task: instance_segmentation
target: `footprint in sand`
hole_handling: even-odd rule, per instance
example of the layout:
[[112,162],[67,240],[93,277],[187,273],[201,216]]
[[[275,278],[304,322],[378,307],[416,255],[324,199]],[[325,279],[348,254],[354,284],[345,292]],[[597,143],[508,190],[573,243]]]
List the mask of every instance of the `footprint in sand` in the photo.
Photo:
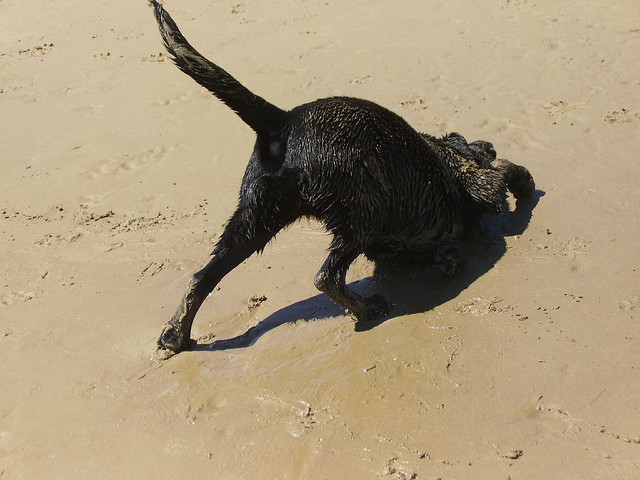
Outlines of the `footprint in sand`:
[[12,85],[14,86],[0,88],[0,94],[10,93],[18,90],[23,87],[19,86],[21,85]]
[[80,204],[80,208],[83,210],[96,205],[100,203],[105,196],[101,194],[83,194],[78,197]]
[[544,144],[540,137],[526,124],[520,124],[515,122],[509,118],[496,118],[486,119],[478,124],[479,128],[487,132],[485,137],[491,138],[500,134],[510,133],[511,143],[519,146],[541,148]]
[[368,75],[365,75],[360,77],[352,79],[350,82],[352,84],[365,84],[369,83],[373,81],[372,77]]
[[109,52],[101,52],[97,54],[94,54],[93,57],[95,58],[99,58],[103,60],[108,60],[112,58],[113,58],[111,53]]
[[16,303],[25,302],[33,299],[35,294],[33,292],[23,291],[15,291],[4,295],[0,299],[0,305],[8,306],[12,305]]
[[414,96],[400,102],[402,108],[406,110],[413,111],[419,111],[424,110],[428,108],[428,104],[422,97],[418,96]]
[[637,295],[635,296],[628,297],[621,301],[619,305],[620,310],[622,310],[626,312],[633,312],[637,310],[638,308],[639,301],[639,297]]
[[45,44],[35,46],[30,48],[18,50],[18,55],[23,55],[35,57],[38,56],[42,56],[50,52],[54,47],[54,43],[43,43]]
[[558,245],[555,250],[557,255],[566,256],[572,256],[578,253],[585,253],[585,250],[591,245],[591,240],[576,237]]
[[106,160],[100,165],[86,172],[84,176],[88,178],[94,178],[103,175],[118,175],[130,171],[142,168],[152,163],[157,162],[162,160],[176,148],[174,147],[163,147],[165,146],[151,149],[143,153],[133,155],[126,153],[114,160]]
[[614,110],[607,113],[603,118],[604,122],[609,123],[626,123],[634,121],[640,119],[640,113],[636,113],[632,112],[625,108],[621,108],[620,110]]
[[130,31],[126,32],[122,31],[124,32],[118,32],[117,35],[117,40],[123,41],[140,38],[144,36],[144,33],[140,31]]
[[35,244],[46,247],[68,243],[74,243],[78,241],[81,237],[81,233],[70,233],[68,234],[47,234],[40,239],[34,242]]
[[139,275],[139,277],[143,277],[148,276],[152,277],[159,273],[166,265],[167,261],[159,262],[153,261],[143,269]]
[[570,104],[562,100],[558,100],[547,105],[543,107],[547,112],[550,117],[554,117],[562,116],[566,113],[577,110],[579,107],[576,105]]
[[232,14],[242,14],[246,13],[246,9],[244,5],[242,3],[238,3],[238,4],[233,5],[231,11]]
[[[193,100],[194,95],[194,91],[189,91],[185,93],[168,99],[159,100],[154,103],[161,106],[173,105],[179,103],[187,103]],[[153,60],[156,61],[163,61],[161,60]],[[146,61],[152,61],[151,59]]]
[[142,58],[141,61],[144,62],[154,62],[158,63],[160,62],[164,62],[166,56],[161,52],[157,54],[151,54]]
[[458,313],[464,313],[469,314],[475,317],[485,315],[491,312],[500,312],[511,309],[511,307],[506,305],[502,305],[503,300],[497,297],[489,298],[474,297],[470,299],[459,303],[453,309]]
[[585,254],[592,240],[575,237],[567,241],[561,241],[547,242],[535,245],[535,249],[540,252],[543,252],[553,256],[573,257],[577,254]]

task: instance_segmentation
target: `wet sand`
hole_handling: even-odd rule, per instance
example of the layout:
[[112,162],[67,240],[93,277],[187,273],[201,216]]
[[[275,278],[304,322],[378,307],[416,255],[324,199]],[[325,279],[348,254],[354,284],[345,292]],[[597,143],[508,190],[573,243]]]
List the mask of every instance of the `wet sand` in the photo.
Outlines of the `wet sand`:
[[636,2],[549,1],[351,2],[166,1],[165,5],[194,46],[256,92],[284,109],[332,94],[368,98],[402,115],[417,129],[438,135],[450,131],[492,141],[500,155],[530,168],[539,189],[534,198],[487,222],[487,235],[477,241],[464,273],[453,279],[415,268],[385,270],[373,277],[374,266],[360,258],[349,271],[349,280],[359,292],[383,294],[396,305],[390,318],[364,331],[355,331],[352,320],[313,287],[313,276],[322,263],[330,239],[315,222],[299,222],[225,278],[200,311],[192,332],[200,347],[161,362],[155,352],[155,339],[179,302],[191,274],[204,263],[233,207],[254,137],[249,127],[166,60],[150,8],[142,1],[0,1],[0,253],[2,260],[0,315],[0,479],[151,478],[301,479],[360,478],[632,479],[640,477],[640,197],[637,186],[640,175],[640,11]]

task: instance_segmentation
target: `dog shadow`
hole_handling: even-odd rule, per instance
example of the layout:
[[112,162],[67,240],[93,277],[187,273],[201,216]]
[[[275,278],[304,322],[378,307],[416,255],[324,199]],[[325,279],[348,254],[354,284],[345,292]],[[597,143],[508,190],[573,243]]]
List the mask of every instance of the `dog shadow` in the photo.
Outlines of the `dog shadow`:
[[[506,251],[506,237],[522,234],[528,226],[536,206],[545,192],[537,189],[530,198],[517,200],[514,211],[506,211],[500,215],[485,215],[476,229],[461,240],[461,246],[466,255],[466,263],[462,272],[454,276],[446,276],[433,268],[417,265],[376,265],[373,276],[349,284],[350,288],[364,296],[382,294],[393,305],[390,314],[377,321],[356,323],[355,331],[360,332],[369,330],[396,317],[414,313],[426,312],[456,297],[476,280],[491,269]],[[198,351],[212,351],[245,348],[254,344],[265,334],[283,324],[327,318],[344,315],[344,309],[334,303],[325,294],[319,294],[287,306],[273,313],[240,335],[232,338],[216,340],[209,343],[197,343],[190,349]]]

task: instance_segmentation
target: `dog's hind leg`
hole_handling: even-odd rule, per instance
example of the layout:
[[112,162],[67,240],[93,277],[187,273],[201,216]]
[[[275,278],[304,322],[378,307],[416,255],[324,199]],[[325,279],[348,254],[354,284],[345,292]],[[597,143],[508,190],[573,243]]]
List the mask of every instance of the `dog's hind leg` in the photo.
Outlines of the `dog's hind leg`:
[[531,196],[535,189],[535,183],[529,171],[524,167],[513,163],[504,159],[496,159],[490,162],[490,168],[502,172],[504,176],[507,187],[514,196],[517,199]]
[[158,340],[158,347],[177,353],[188,348],[190,344],[191,327],[195,316],[202,303],[223,277],[253,253],[258,250],[260,245],[269,240],[255,238],[248,240],[242,244],[221,254],[216,254],[204,268],[193,275],[180,305],[169,322],[165,326]]
[[166,325],[158,340],[158,347],[177,353],[189,347],[192,323],[199,308],[203,302],[225,275],[254,253],[262,250],[271,239],[283,228],[295,220],[297,217],[284,208],[275,208],[273,204],[263,198],[264,202],[259,203],[242,201],[223,232],[213,252],[213,257],[205,267],[193,275],[180,305],[171,319]]
[[381,318],[388,314],[390,309],[385,299],[377,295],[370,297],[363,297],[346,286],[346,274],[350,265],[360,253],[358,250],[346,247],[344,242],[341,242],[339,237],[335,237],[329,255],[323,265],[314,278],[314,285],[321,291],[329,296],[334,302],[347,308],[350,314],[358,321],[369,321]]

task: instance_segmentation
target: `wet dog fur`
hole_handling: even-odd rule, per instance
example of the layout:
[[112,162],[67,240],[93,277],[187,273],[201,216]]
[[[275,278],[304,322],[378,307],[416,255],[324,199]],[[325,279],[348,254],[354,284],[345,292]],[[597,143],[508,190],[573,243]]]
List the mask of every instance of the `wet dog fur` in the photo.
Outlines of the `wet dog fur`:
[[377,319],[389,314],[389,304],[382,296],[363,297],[346,286],[345,277],[350,264],[361,254],[376,262],[394,261],[405,257],[431,259],[446,273],[455,273],[461,265],[455,246],[467,223],[485,212],[500,212],[508,189],[516,198],[530,196],[535,187],[529,170],[497,157],[492,145],[484,141],[467,142],[463,136],[454,133],[438,138],[417,132],[396,114],[370,101],[346,97],[324,98],[284,111],[252,93],[225,71],[199,54],[187,41],[165,9],[156,0],[151,0],[164,44],[176,66],[234,110],[255,131],[257,139],[242,181],[237,209],[228,222],[213,251],[210,262],[192,277],[180,306],[165,327],[158,341],[159,348],[177,352],[189,348],[192,323],[201,304],[224,276],[255,252],[260,252],[277,233],[301,217],[319,219],[333,236],[328,256],[314,279],[315,286],[348,311],[359,323]]

